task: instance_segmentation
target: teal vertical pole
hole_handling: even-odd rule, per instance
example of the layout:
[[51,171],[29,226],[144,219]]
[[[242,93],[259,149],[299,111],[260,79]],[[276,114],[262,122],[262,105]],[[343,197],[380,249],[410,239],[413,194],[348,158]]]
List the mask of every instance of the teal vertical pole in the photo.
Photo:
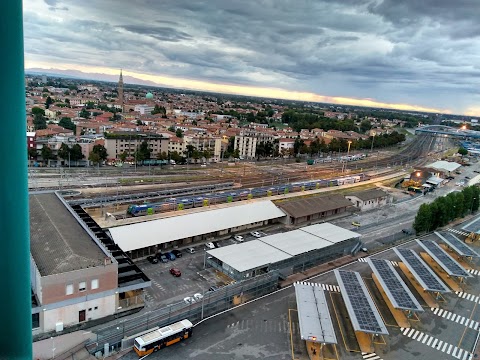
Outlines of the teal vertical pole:
[[32,333],[30,269],[28,192],[25,94],[23,34],[22,0],[2,1],[0,28],[1,69],[0,96],[3,105],[2,109],[0,139],[0,151],[3,155],[1,164],[2,172],[0,179],[0,282],[2,290],[0,305],[0,359],[32,359]]

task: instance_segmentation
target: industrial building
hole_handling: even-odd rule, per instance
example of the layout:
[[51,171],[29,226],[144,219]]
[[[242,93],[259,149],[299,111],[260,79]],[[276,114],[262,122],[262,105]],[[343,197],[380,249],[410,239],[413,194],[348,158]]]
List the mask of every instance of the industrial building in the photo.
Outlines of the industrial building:
[[53,331],[62,332],[64,328],[128,311],[144,306],[143,295],[143,288],[150,286],[150,281],[124,253],[111,243],[104,233],[86,213],[82,213],[82,209],[78,207],[77,211],[70,207],[59,194],[52,192],[30,195],[29,201],[30,213],[30,231],[32,306],[33,335]]
[[278,270],[282,277],[292,274],[345,255],[356,253],[361,248],[360,234],[342,228],[329,223],[322,223],[283,233],[271,235],[247,242],[206,251],[206,263],[237,281],[263,274],[273,270]]
[[115,243],[133,259],[142,258],[152,254],[156,254],[159,250],[171,249],[190,245],[194,245],[226,235],[240,231],[267,225],[276,222],[284,222],[285,214],[271,201],[256,201],[250,203],[215,209],[210,208],[199,208],[200,211],[181,215],[174,214],[170,217],[127,225],[109,228],[110,235]]
[[345,196],[348,200],[352,202],[354,206],[362,211],[370,210],[376,208],[384,206],[388,204],[388,193],[380,189],[370,189],[367,190],[351,193]]
[[338,194],[335,194],[326,196],[305,198],[303,199],[280,202],[276,204],[287,214],[286,225],[297,225],[308,222],[326,218],[344,213],[347,209],[353,205],[352,203],[343,196]]

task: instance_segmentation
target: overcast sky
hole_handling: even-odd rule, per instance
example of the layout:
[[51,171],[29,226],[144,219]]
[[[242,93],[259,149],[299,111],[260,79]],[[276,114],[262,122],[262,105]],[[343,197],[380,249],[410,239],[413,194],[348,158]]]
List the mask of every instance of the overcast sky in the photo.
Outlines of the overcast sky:
[[202,0],[24,0],[25,68],[77,69],[90,73],[118,73],[121,67],[126,74],[164,85],[266,96],[344,103],[386,106],[480,115],[480,0]]

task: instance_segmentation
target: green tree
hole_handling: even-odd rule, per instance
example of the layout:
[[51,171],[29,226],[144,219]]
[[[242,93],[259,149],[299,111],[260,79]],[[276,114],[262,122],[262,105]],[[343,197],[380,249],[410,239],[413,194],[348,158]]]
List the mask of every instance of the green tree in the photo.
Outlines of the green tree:
[[71,118],[67,117],[62,117],[58,124],[60,126],[64,127],[65,129],[69,129],[75,132],[76,130],[76,125],[72,122]]
[[33,122],[35,130],[47,129],[47,124],[46,119],[43,115],[39,114],[36,114],[34,117]]
[[177,137],[180,138],[184,137],[183,136],[183,132],[179,127],[175,132]]
[[44,162],[48,162],[50,160],[54,158],[53,152],[51,148],[47,145],[44,145],[41,150],[41,155]]
[[49,96],[47,96],[45,104],[45,108],[48,109],[49,109],[50,105],[54,103],[53,99]]
[[154,108],[155,109],[151,111],[152,116],[153,115],[158,114],[166,114],[166,110],[165,107],[161,106],[160,107],[157,103]]
[[84,108],[80,111],[79,116],[83,118],[88,119],[90,118],[90,112],[88,111]]
[[64,160],[68,159],[70,155],[70,149],[68,145],[64,143],[62,143],[58,151],[58,157],[59,157]]
[[419,209],[415,218],[413,225],[413,229],[418,233],[426,232],[430,230],[430,226],[432,219],[432,215],[430,207],[428,204],[422,204]]
[[[106,148],[103,145],[99,144],[95,144],[90,154],[94,153],[98,155],[98,157],[101,161],[105,161],[107,159],[108,155]],[[89,160],[94,161],[90,159],[90,155],[89,156]]]
[[100,164],[101,160],[99,153],[97,153],[92,150],[89,154],[88,160],[94,163],[95,165]]
[[175,132],[175,128],[173,125],[169,127],[168,128],[167,130],[171,132]]
[[163,152],[159,152],[157,155],[157,159],[160,160],[167,160],[168,158],[168,156],[166,152],[165,151]]
[[122,162],[125,162],[128,156],[128,155],[127,151],[122,151],[124,152],[120,153],[119,157]]
[[468,150],[462,147],[461,146],[458,150],[458,153],[463,156],[468,155]]
[[29,148],[28,151],[28,155],[29,159],[31,159],[36,160],[38,156],[38,153],[36,148]]
[[140,162],[146,160],[150,159],[151,154],[152,150],[151,150],[147,141],[145,139],[139,146],[137,149],[135,157],[136,161]]
[[39,107],[33,107],[31,111],[34,116],[37,115],[45,116],[45,110]]
[[365,133],[372,128],[372,125],[370,121],[368,120],[362,120],[360,124],[360,131],[363,133]]
[[70,149],[70,160],[76,162],[84,158],[85,157],[82,151],[82,147],[78,144],[74,144]]

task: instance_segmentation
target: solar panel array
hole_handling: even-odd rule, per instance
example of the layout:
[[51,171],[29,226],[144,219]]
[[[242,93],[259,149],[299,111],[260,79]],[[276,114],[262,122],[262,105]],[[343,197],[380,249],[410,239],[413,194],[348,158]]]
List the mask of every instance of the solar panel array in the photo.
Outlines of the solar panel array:
[[407,286],[393,267],[389,261],[381,259],[369,258],[367,260],[374,273],[381,284],[383,289],[386,293],[392,304],[396,308],[405,310],[420,311],[424,311],[422,307]]
[[431,257],[446,271],[448,275],[452,276],[463,277],[472,277],[464,268],[439,246],[436,242],[429,240],[420,241],[417,239],[417,243],[424,248]]
[[454,235],[450,233],[440,233],[436,232],[434,233],[444,241],[460,255],[462,256],[475,257],[480,257],[478,253],[468,246]]
[[446,292],[450,292],[449,288],[444,284],[441,280],[428,266],[415,251],[410,249],[406,249],[394,248],[394,250],[399,257],[414,276],[423,288],[428,291],[445,293]]
[[308,340],[313,342],[333,344],[337,344],[337,340],[335,334],[333,324],[324,291],[323,289],[315,284],[295,283],[295,290],[297,302],[301,339]]
[[334,270],[337,281],[340,287],[342,296],[346,305],[354,330],[369,333],[388,335],[388,332],[378,311],[366,288],[360,275],[358,272],[339,270]]

